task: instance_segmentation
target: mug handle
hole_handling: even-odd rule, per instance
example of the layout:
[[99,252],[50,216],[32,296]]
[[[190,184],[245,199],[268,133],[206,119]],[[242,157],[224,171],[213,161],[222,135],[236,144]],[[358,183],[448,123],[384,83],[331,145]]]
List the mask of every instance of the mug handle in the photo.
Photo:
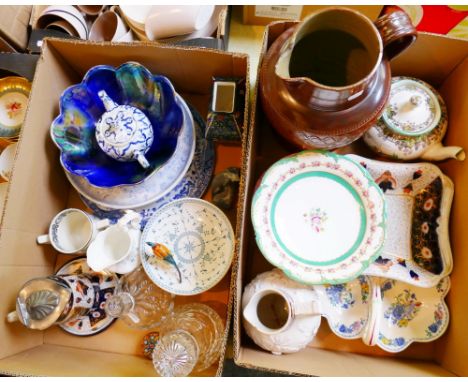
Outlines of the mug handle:
[[417,32],[409,16],[404,11],[396,11],[382,16],[374,22],[381,36],[384,47],[384,51],[388,59],[391,60],[411,45],[417,39]]
[[48,234],[46,234],[38,236],[36,240],[37,244],[51,244],[50,238]]
[[95,225],[97,230],[101,230],[106,228],[110,226],[110,221],[111,220],[107,219],[96,220]]
[[122,225],[120,226],[125,226],[130,223],[133,227],[139,227],[141,220],[141,215],[136,212],[132,210],[125,210],[125,212],[123,216],[118,220],[117,224]]

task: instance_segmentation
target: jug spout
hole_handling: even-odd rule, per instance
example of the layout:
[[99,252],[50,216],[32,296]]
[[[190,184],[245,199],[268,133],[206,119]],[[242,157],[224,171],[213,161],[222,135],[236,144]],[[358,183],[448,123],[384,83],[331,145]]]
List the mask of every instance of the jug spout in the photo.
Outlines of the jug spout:
[[283,291],[270,289],[265,289],[256,292],[245,306],[243,312],[244,319],[251,325],[261,332],[269,335],[281,332],[288,328],[293,318],[293,312],[292,305],[288,296]]
[[258,328],[259,326],[263,326],[260,322],[258,318],[256,310],[257,310],[258,299],[256,299],[252,298],[249,302],[244,308],[243,313],[244,318],[248,323],[254,327]]
[[428,148],[422,155],[421,158],[425,160],[432,160],[437,161],[452,158],[461,161],[465,160],[465,153],[463,148],[456,146],[450,146],[444,147],[440,142]]

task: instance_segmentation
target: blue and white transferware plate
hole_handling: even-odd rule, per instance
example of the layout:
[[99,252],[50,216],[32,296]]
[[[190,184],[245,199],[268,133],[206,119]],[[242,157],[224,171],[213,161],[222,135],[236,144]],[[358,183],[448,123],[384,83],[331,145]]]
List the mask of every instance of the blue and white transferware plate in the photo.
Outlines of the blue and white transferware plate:
[[185,175],[192,161],[195,149],[195,144],[196,140],[194,123],[190,110],[184,100],[177,94],[177,103],[181,106],[183,113],[183,124],[174,154],[167,162],[160,167],[158,171],[137,184],[120,186],[109,189],[92,186],[85,178],[66,172],[67,177],[75,189],[86,198],[104,208],[117,210],[122,209],[133,209],[148,205],[163,197],[173,189],[181,180]]
[[433,288],[423,288],[410,285],[392,279],[382,279],[380,285],[382,304],[380,312],[379,331],[376,345],[389,352],[399,352],[405,349],[413,342],[428,342],[433,341],[440,337],[448,327],[449,319],[449,312],[444,299],[450,288],[450,277],[445,277]]
[[[195,122],[196,140],[196,145],[193,159],[188,171],[176,187],[163,197],[152,203],[146,206],[144,206],[133,210],[138,213],[142,217],[141,225],[143,228],[156,211],[171,201],[186,197],[201,198],[208,186],[214,170],[215,160],[214,142],[208,141],[204,138],[205,134],[205,124],[199,113],[194,108],[190,108]],[[82,196],[82,199],[87,206],[93,210],[94,214],[100,218],[107,218],[114,222],[118,220],[124,213],[122,210],[108,210],[88,200]]]
[[204,200],[191,198],[183,198],[167,204],[156,212],[143,231],[140,247],[142,264],[146,272],[153,282],[166,291],[178,295],[196,295],[208,290],[214,286],[223,278],[230,268],[233,258],[235,242],[233,229],[227,217],[219,208]]
[[119,280],[116,274],[108,271],[94,272],[87,264],[86,257],[81,257],[72,260],[63,265],[56,273],[56,275],[61,275],[80,274],[85,273],[91,276],[91,281],[94,285],[95,295],[95,301],[93,306],[87,314],[65,323],[58,325],[65,331],[71,334],[79,336],[88,336],[97,334],[108,328],[116,319],[107,315],[104,309],[104,305],[108,297],[113,295]]
[[377,258],[385,239],[385,202],[382,192],[366,170],[358,163],[343,156],[324,151],[313,150],[299,153],[282,159],[272,165],[264,175],[253,197],[251,215],[257,243],[260,250],[269,262],[283,270],[290,277],[305,284],[337,284],[347,282],[357,277]]

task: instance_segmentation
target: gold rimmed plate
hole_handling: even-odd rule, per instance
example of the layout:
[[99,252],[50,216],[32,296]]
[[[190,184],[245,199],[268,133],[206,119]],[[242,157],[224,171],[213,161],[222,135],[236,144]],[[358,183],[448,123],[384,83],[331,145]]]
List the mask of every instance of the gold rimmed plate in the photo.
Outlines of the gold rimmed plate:
[[16,77],[13,76],[0,79],[0,137],[7,138],[16,138],[19,134],[24,120],[31,88],[31,83],[26,79],[22,77]]

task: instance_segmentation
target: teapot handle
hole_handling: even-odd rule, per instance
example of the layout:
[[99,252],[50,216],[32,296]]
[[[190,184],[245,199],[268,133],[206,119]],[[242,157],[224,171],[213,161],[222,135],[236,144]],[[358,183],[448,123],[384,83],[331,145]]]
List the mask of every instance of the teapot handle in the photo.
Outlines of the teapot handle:
[[388,59],[392,59],[409,47],[417,38],[417,32],[409,16],[404,11],[396,11],[382,16],[374,22],[381,36],[384,47],[384,51]]

